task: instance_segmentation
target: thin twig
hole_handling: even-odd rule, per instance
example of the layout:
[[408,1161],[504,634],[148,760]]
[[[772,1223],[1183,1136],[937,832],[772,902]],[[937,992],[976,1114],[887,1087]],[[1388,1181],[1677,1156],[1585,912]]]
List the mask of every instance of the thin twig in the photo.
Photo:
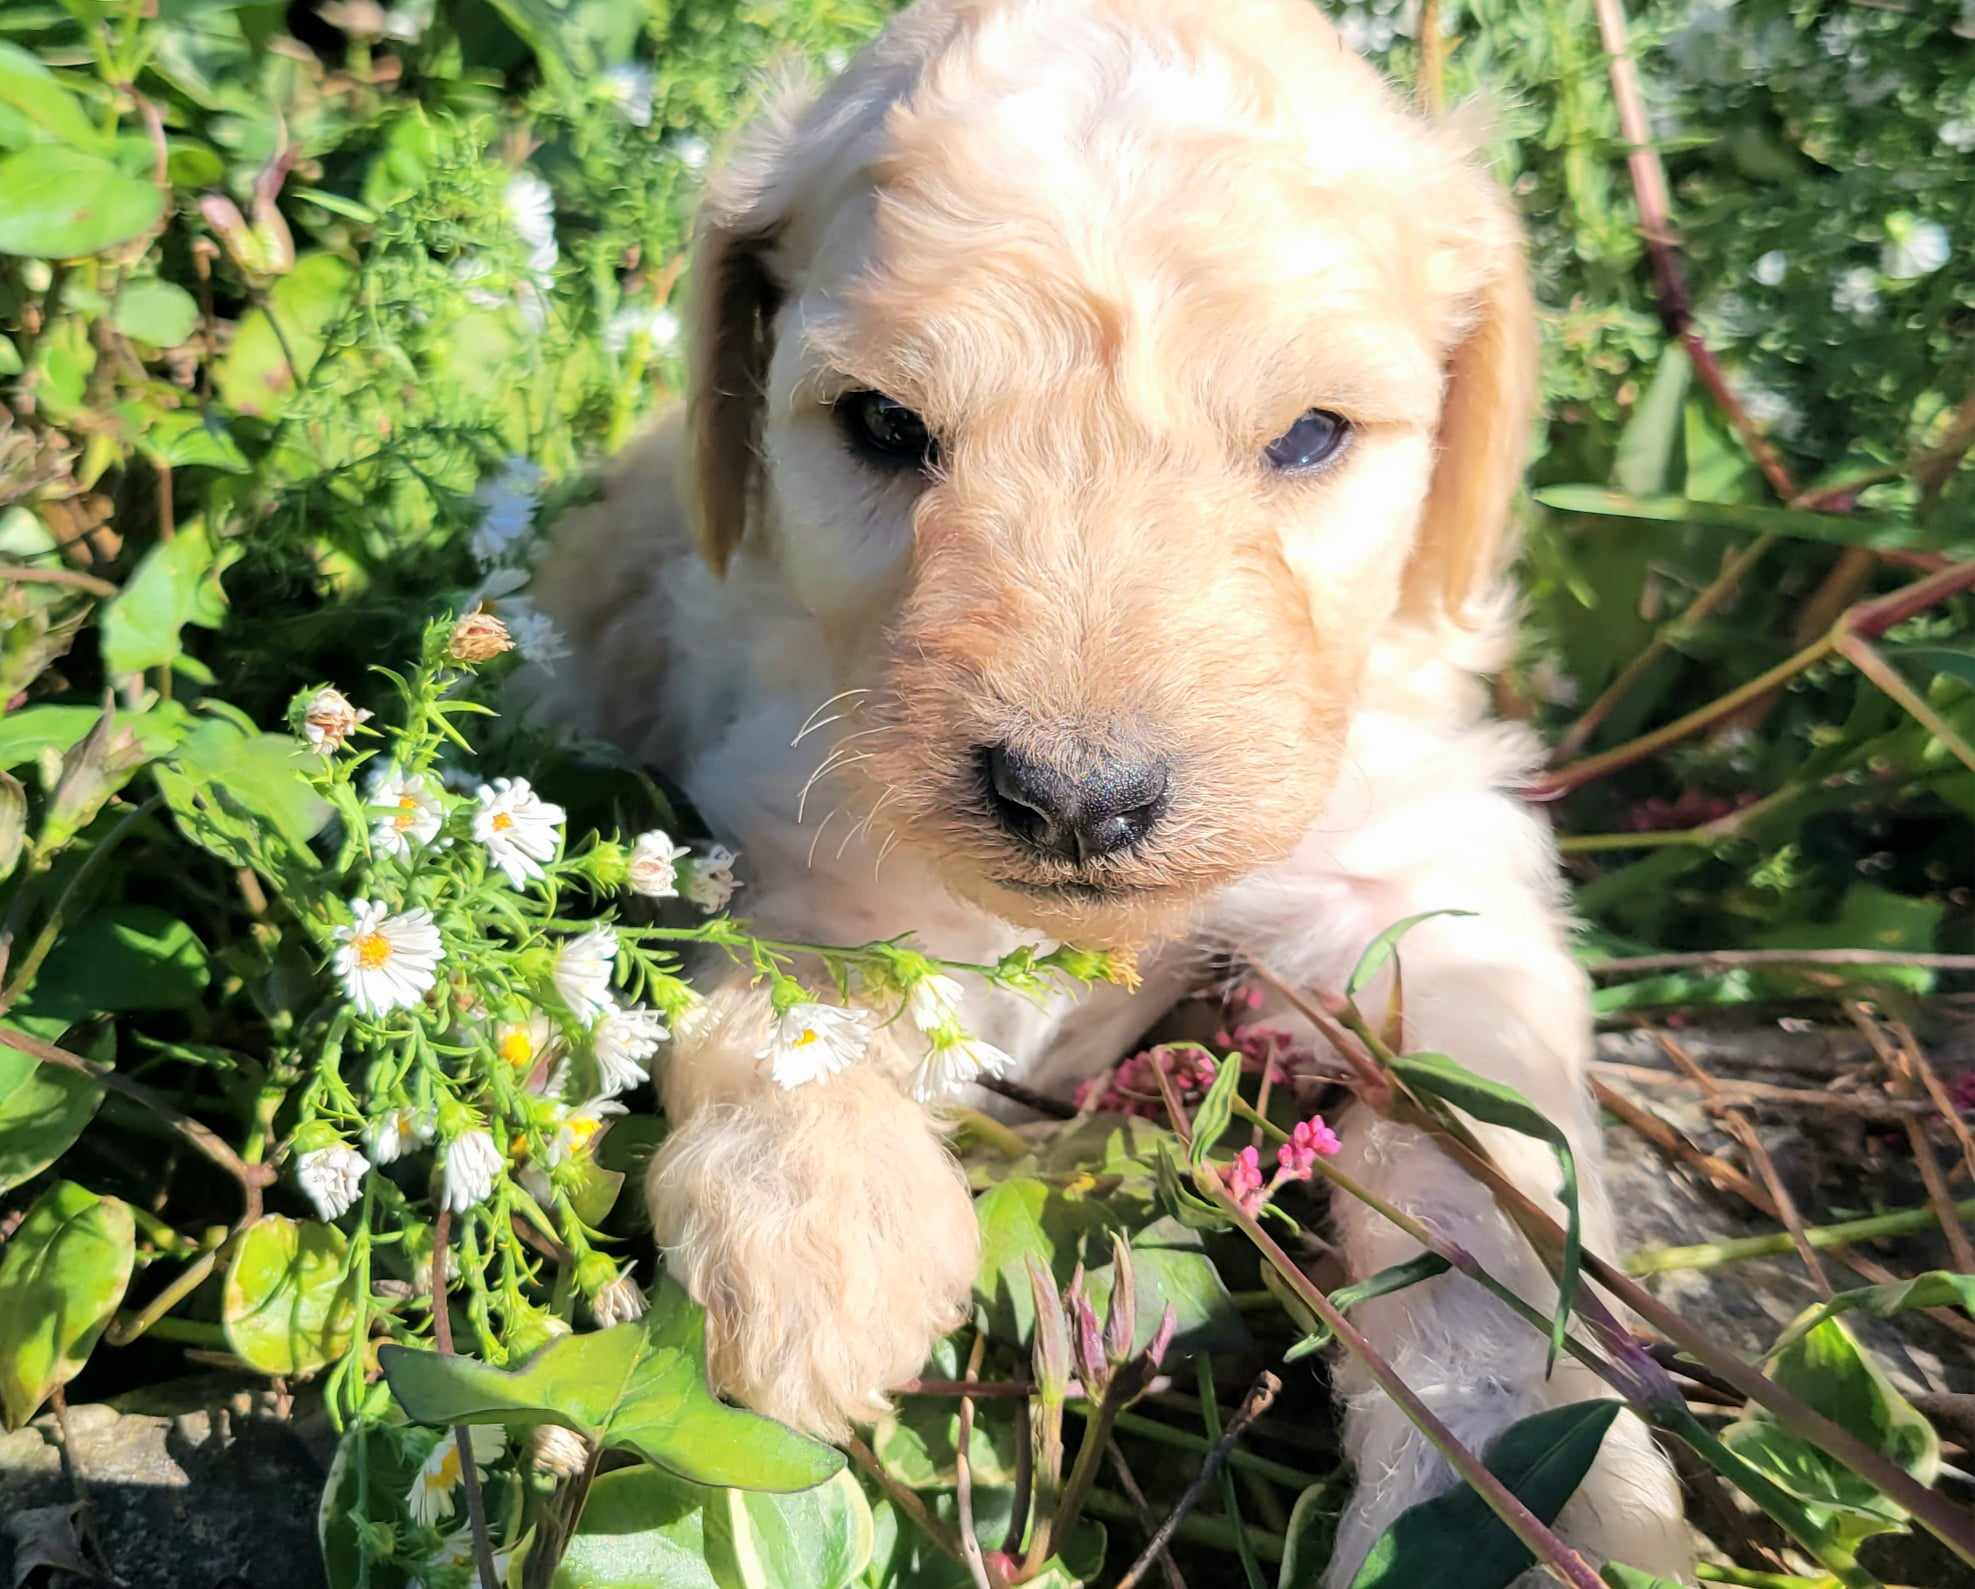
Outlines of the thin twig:
[[18,583],[40,583],[72,587],[105,599],[113,598],[119,594],[119,588],[108,581],[75,569],[31,567],[15,564],[0,564],[0,579]]
[[[468,1425],[455,1423],[452,1430],[461,1465],[461,1474],[481,1589],[500,1589]],[[431,1268],[431,1291],[435,1344],[439,1355],[454,1355],[449,1307],[446,1271],[452,1209],[442,1203],[434,1220]]]
[[[1923,1120],[1910,1115],[1903,1124],[1915,1162],[1952,1254],[1956,1270],[1975,1274],[1975,1243],[1953,1211],[1953,1199]],[[1887,1072],[1890,1086],[1902,1097],[1910,1097],[1920,1084],[1910,1056],[1913,1050],[1889,1040],[1865,1005],[1853,1000],[1845,1005],[1845,1011],[1868,1041]]]
[[[974,1403],[971,1396],[963,1395],[960,1402],[958,1436],[955,1465],[959,1539],[963,1560],[977,1589],[994,1589],[977,1536],[974,1516],[970,1448],[974,1425]],[[984,1333],[976,1333],[966,1371],[969,1381],[977,1377],[983,1358],[987,1339]]]
[[[1136,1512],[1149,1544],[1158,1538],[1158,1524],[1149,1504],[1130,1467],[1122,1448],[1114,1437],[1107,1441],[1106,1451],[1121,1486]],[[1185,1580],[1171,1555],[1169,1542],[1158,1546],[1158,1559],[1164,1568],[1168,1589],[1188,1589]]]
[[1155,1562],[1164,1554],[1175,1532],[1220,1470],[1230,1450],[1251,1423],[1268,1411],[1280,1390],[1281,1382],[1274,1374],[1264,1371],[1256,1380],[1207,1457],[1141,1555],[1119,1581],[1115,1589],[1136,1589]]
[[1836,649],[1874,684],[1898,704],[1971,771],[1975,771],[1975,749],[1905,679],[1867,640],[1854,634],[1840,634]]
[[1075,1105],[1003,1078],[983,1074],[975,1077],[975,1083],[984,1089],[1023,1105],[1035,1112],[1054,1119],[1066,1120],[1075,1119],[1078,1113]]
[[[1830,1111],[1896,1124],[1916,1114],[1932,1115],[1933,1105],[1921,1101],[1806,1089],[1739,1079],[1715,1083],[1716,1092],[1707,1105],[1713,1113],[1741,1105],[1761,1105]],[[1593,1061],[1590,1067],[1592,1074],[1654,1086],[1697,1087],[1691,1077],[1619,1062]]]
[[932,1515],[918,1495],[888,1472],[869,1447],[853,1434],[844,1442],[844,1449],[881,1489],[891,1504],[914,1523],[950,1559],[965,1564],[965,1558],[958,1542]]
[[1846,948],[1820,949],[1783,949],[1771,949],[1680,952],[1611,958],[1589,964],[1584,969],[1592,977],[1618,977],[1673,970],[1723,970],[1772,966],[1896,967],[1975,972],[1975,954],[1943,954]]

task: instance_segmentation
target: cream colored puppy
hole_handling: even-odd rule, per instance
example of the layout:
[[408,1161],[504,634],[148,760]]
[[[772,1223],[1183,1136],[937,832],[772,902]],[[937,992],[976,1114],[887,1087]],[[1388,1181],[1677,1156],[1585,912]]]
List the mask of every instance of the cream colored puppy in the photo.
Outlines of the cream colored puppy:
[[[1335,988],[1373,934],[1408,913],[1460,907],[1407,938],[1407,1038],[1517,1086],[1569,1130],[1586,1171],[1586,1240],[1609,1250],[1594,1114],[1582,1084],[1591,1023],[1545,828],[1511,793],[1538,751],[1523,731],[1488,720],[1483,674],[1505,654],[1505,520],[1533,410],[1535,339],[1516,221],[1459,129],[1410,114],[1305,0],[931,0],[912,9],[814,99],[784,94],[710,183],[698,239],[687,409],[626,459],[602,502],[571,520],[537,586],[582,653],[556,682],[559,709],[671,772],[751,864],[746,913],[765,930],[844,943],[912,930],[932,953],[978,963],[1033,935],[1144,946],[1144,985],[1050,1008],[970,995],[965,1024],[1016,1056],[1030,1084],[1058,1088],[1115,1060],[1219,947],[1240,945],[1297,985]],[[830,1080],[783,1091],[762,1074],[768,999],[736,973],[663,1073],[670,1134],[648,1188],[668,1266],[708,1308],[717,1378],[752,1405],[824,1434],[871,1416],[964,1311],[977,1240],[966,1185],[907,1079],[923,1055],[891,1025],[867,1060]],[[1602,1390],[1568,1360],[1545,1379],[1544,1342],[1464,1278],[1452,1275],[1362,1308],[1359,1320],[1447,1423],[1476,1448],[1518,1417]],[[1475,1185],[1410,1133],[1361,1117],[1343,1131],[1350,1173],[1438,1226],[1534,1301],[1550,1289],[1534,1257]],[[1620,1421],[1563,1525],[1587,1550],[1672,1576],[1690,1561],[1674,1482],[1641,1424]],[[1338,1367],[1360,1486],[1338,1541],[1339,1584],[1397,1512],[1451,1482],[1444,1462],[1348,1360]],[[1335,1211],[1352,1265],[1365,1274],[1412,1255],[1409,1241],[1354,1202]],[[1535,1195],[1552,1195],[1555,1166],[1538,1145],[1498,1133],[1490,1143]]]

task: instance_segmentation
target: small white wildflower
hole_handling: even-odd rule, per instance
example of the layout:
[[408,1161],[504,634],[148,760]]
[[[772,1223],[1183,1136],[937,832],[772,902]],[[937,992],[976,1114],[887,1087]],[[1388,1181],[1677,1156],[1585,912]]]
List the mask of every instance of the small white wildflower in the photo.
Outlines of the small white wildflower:
[[601,83],[605,98],[622,112],[628,122],[641,128],[649,126],[652,118],[656,77],[652,68],[635,62],[610,67],[603,75]]
[[549,1017],[540,1011],[532,1011],[524,1020],[497,1025],[493,1039],[496,1052],[519,1075],[532,1071],[542,1058],[553,1057],[560,1048],[561,1035]]
[[365,1140],[373,1162],[379,1165],[389,1164],[433,1140],[435,1129],[433,1117],[429,1112],[422,1113],[406,1104],[393,1109],[382,1117],[372,1121],[365,1131]]
[[635,338],[644,337],[656,348],[667,348],[677,341],[682,328],[677,315],[667,307],[652,308],[631,304],[616,311],[605,325],[605,342],[612,353],[621,355]]
[[647,898],[662,899],[677,896],[678,862],[690,856],[689,847],[674,844],[668,835],[661,830],[654,829],[641,834],[635,842],[628,864],[627,882],[632,891]]
[[552,860],[560,843],[560,829],[567,815],[561,806],[540,799],[525,778],[500,778],[476,791],[481,809],[475,814],[473,832],[513,888],[520,890],[530,881],[545,876],[542,863]]
[[612,1119],[628,1114],[626,1106],[610,1097],[599,1096],[590,1099],[579,1106],[562,1111],[544,1154],[544,1162],[550,1169],[573,1157],[590,1153]]
[[498,309],[506,302],[501,295],[486,288],[473,285],[493,275],[494,267],[488,260],[474,256],[464,256],[454,261],[450,271],[454,280],[462,289],[466,301],[482,309]]
[[658,1012],[648,1008],[610,1008],[603,1013],[593,1032],[593,1048],[604,1093],[615,1094],[631,1090],[648,1078],[649,1062],[660,1044],[669,1034]]
[[428,845],[440,832],[444,818],[444,808],[430,782],[422,775],[405,776],[393,761],[382,764],[369,781],[366,800],[371,807],[383,809],[372,829],[373,848],[401,860],[409,860],[412,844]]
[[963,1084],[985,1075],[1001,1075],[1013,1062],[1009,1055],[994,1045],[951,1029],[934,1041],[914,1075],[913,1094],[920,1102],[932,1102],[951,1093]]
[[1975,118],[1958,117],[1943,123],[1938,131],[1939,140],[1950,149],[1961,154],[1975,149]]
[[1756,260],[1751,273],[1754,279],[1761,285],[1772,287],[1779,285],[1786,278],[1788,267],[1788,255],[1782,250],[1769,250]]
[[505,201],[511,223],[516,232],[529,247],[529,267],[538,276],[545,274],[557,264],[559,257],[555,234],[554,197],[548,183],[532,171],[518,171],[510,180],[505,191]]
[[[450,1428],[443,1434],[427,1456],[407,1493],[406,1504],[414,1523],[431,1528],[454,1513],[453,1493],[463,1479],[459,1440]],[[498,1425],[472,1425],[468,1427],[468,1439],[476,1472],[484,1479],[486,1467],[501,1456],[507,1444],[504,1430]]]
[[914,1026],[922,1033],[931,1036],[955,1023],[964,994],[961,984],[951,977],[938,973],[928,973],[913,983],[906,996],[907,1012]]
[[705,166],[710,155],[710,146],[704,138],[693,135],[684,135],[675,140],[672,146],[674,153],[682,165],[691,170],[698,170]]
[[301,1154],[297,1160],[296,1179],[323,1221],[333,1221],[349,1210],[361,1195],[361,1181],[372,1165],[363,1155],[347,1145],[339,1144]]
[[1859,318],[1869,317],[1877,311],[1881,300],[1875,272],[1868,267],[1860,266],[1849,269],[1840,276],[1833,289],[1831,301],[1834,310]]
[[1933,220],[1906,224],[1882,247],[1881,268],[1886,276],[1902,280],[1916,279],[1936,272],[1946,265],[1952,254],[1949,235],[1943,226]]
[[779,1016],[769,1042],[755,1054],[756,1059],[768,1063],[770,1079],[787,1090],[839,1073],[862,1058],[870,1043],[870,1011],[801,1001]]
[[501,604],[500,613],[508,628],[516,650],[545,674],[553,675],[556,662],[571,656],[571,647],[558,625],[538,609],[530,597],[510,597]]
[[538,1471],[563,1479],[574,1479],[587,1468],[591,1453],[590,1445],[584,1437],[560,1425],[544,1424],[537,1427],[530,1439],[531,1464]]
[[624,1272],[590,1299],[591,1311],[600,1329],[643,1318],[647,1310],[647,1300],[629,1273]]
[[304,714],[303,731],[310,748],[318,753],[333,754],[343,749],[355,729],[374,715],[371,711],[356,709],[342,692],[332,687],[323,687],[310,701]]
[[475,1129],[463,1133],[448,1144],[445,1155],[443,1179],[445,1204],[455,1213],[463,1213],[486,1198],[492,1190],[504,1161],[490,1134],[483,1130]]
[[610,991],[613,966],[618,946],[615,934],[608,926],[599,926],[570,941],[559,951],[552,975],[554,986],[566,1005],[579,1022],[588,1027],[613,1006]]
[[430,910],[421,907],[392,916],[385,905],[357,898],[350,903],[354,921],[334,931],[343,946],[336,950],[331,963],[351,1002],[365,1015],[374,1016],[418,1004],[434,984],[444,949]]
[[712,845],[705,855],[692,860],[681,893],[709,915],[724,909],[740,885],[731,873],[739,855],[722,845]]
[[482,479],[475,489],[472,500],[481,510],[481,517],[469,544],[470,552],[483,569],[502,562],[532,535],[543,471],[529,460],[510,456],[495,473]]

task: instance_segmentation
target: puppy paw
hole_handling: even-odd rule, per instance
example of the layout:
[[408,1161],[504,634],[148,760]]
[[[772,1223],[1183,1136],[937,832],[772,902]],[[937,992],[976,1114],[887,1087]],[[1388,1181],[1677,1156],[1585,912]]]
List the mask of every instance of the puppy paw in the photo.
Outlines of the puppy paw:
[[701,1107],[670,1135],[651,1167],[647,1190],[656,1234],[671,1272],[707,1310],[710,1368],[716,1387],[764,1413],[825,1438],[837,1439],[888,1411],[887,1389],[919,1372],[935,1339],[960,1324],[977,1267],[978,1229],[964,1178],[928,1116],[868,1065],[822,1083]]

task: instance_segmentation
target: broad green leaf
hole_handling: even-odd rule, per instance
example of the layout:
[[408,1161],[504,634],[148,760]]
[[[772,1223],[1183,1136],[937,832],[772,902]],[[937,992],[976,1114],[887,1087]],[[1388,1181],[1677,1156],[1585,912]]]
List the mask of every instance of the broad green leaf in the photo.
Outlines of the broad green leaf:
[[715,1576],[707,1560],[707,1502],[721,1493],[694,1485],[654,1467],[638,1466],[605,1474],[592,1485],[577,1529],[556,1570],[551,1589],[733,1589]]
[[323,353],[327,331],[343,311],[354,283],[353,268],[333,254],[319,252],[301,255],[291,271],[279,279],[269,293],[268,308],[253,310],[241,320],[230,348],[216,369],[216,388],[223,403],[238,414],[274,419],[284,410],[300,381],[306,379]]
[[[100,1083],[69,1068],[41,1064],[16,1049],[0,1044],[0,1194],[38,1175],[70,1148],[94,1115],[105,1093]],[[0,1025],[54,1042],[60,1042],[68,1023],[16,1012]],[[91,1057],[105,1060],[115,1053],[115,1030],[106,1026]]]
[[67,1181],[58,1181],[42,1195],[0,1252],[0,1410],[8,1429],[17,1429],[31,1419],[52,1392],[76,1377],[124,1295],[134,1263],[134,1226],[129,1208],[118,1199],[99,1196]]
[[[1465,1484],[1451,1492],[1408,1509],[1375,1544],[1352,1583],[1352,1589],[1415,1589],[1428,1585],[1459,1585],[1461,1589],[1505,1589],[1535,1562],[1531,1553],[1471,1487]],[[1483,1458],[1489,1470],[1543,1523],[1553,1522],[1594,1462],[1608,1428],[1624,1407],[1617,1400],[1593,1400],[1548,1410],[1515,1423],[1497,1439]]]
[[424,1423],[561,1424],[608,1448],[626,1450],[691,1482],[786,1491],[806,1489],[831,1478],[844,1465],[841,1454],[760,1415],[728,1407],[711,1394],[705,1373],[704,1312],[673,1282],[665,1280],[644,1321],[553,1341],[516,1369],[504,1370],[468,1358],[388,1346],[380,1348],[380,1361],[394,1393],[411,1418]]
[[772,1494],[727,1488],[709,1511],[707,1529],[709,1555],[723,1579],[742,1589],[843,1589],[863,1573],[873,1554],[874,1530],[870,1506],[854,1477],[841,1470],[829,1481],[796,1494]]
[[226,1272],[220,1320],[230,1347],[245,1363],[268,1375],[289,1375],[313,1371],[340,1356],[348,1347],[354,1312],[346,1239],[335,1226],[268,1214],[242,1235]]
[[1481,1076],[1440,1054],[1415,1054],[1396,1059],[1391,1068],[1413,1091],[1437,1097],[1479,1120],[1546,1142],[1558,1157],[1562,1177],[1557,1195],[1567,1211],[1557,1310],[1554,1316],[1549,1354],[1552,1364],[1561,1348],[1578,1280],[1581,1258],[1581,1220],[1576,1163],[1567,1135],[1513,1088]]
[[26,1006],[36,1015],[73,1023],[107,1012],[184,1009],[196,1006],[211,977],[206,950],[185,922],[152,905],[115,904],[97,912],[60,937],[30,989]]
[[1868,515],[1823,513],[1811,510],[1707,501],[1671,496],[1635,496],[1587,485],[1556,485],[1537,489],[1532,495],[1541,504],[1564,512],[1702,526],[1881,550],[1935,550],[1959,557],[1975,553],[1975,540],[1965,531],[1941,533],[1910,522]]
[[1283,1558],[1278,1571],[1277,1589],[1321,1589],[1331,1558],[1342,1500],[1339,1487],[1328,1482],[1310,1485],[1300,1493],[1289,1515]]
[[1472,917],[1476,912],[1444,908],[1419,913],[1400,920],[1379,933],[1366,948],[1347,980],[1346,993],[1355,997],[1395,953],[1401,939],[1419,924],[1437,917]]
[[224,718],[208,718],[182,741],[170,764],[154,767],[153,776],[182,833],[191,841],[237,866],[258,866],[277,875],[286,869],[312,870],[317,864],[308,844],[332,813],[307,780],[308,755],[299,741],[287,734],[250,734]]
[[1189,1164],[1196,1169],[1203,1165],[1225,1131],[1232,1117],[1233,1099],[1238,1090],[1242,1067],[1241,1055],[1229,1054],[1219,1061],[1216,1077],[1194,1114],[1189,1152]]
[[67,259],[92,255],[147,232],[164,213],[165,194],[154,182],[122,173],[108,158],[64,147],[37,146],[0,159],[0,253],[52,259]]
[[159,348],[174,347],[190,338],[198,323],[198,305],[191,295],[176,285],[154,277],[137,279],[125,285],[118,294],[112,312],[112,323],[123,335]]
[[[35,761],[45,749],[64,754],[83,739],[101,716],[98,706],[31,706],[0,717],[0,768],[9,769]],[[143,713],[116,713],[112,732],[130,732],[144,751],[153,756],[165,754],[180,740],[187,719],[183,708],[170,702]]]
[[111,674],[121,676],[171,662],[179,652],[181,628],[190,623],[216,629],[225,617],[225,598],[219,582],[227,567],[242,554],[239,545],[215,547],[202,523],[193,520],[181,528],[171,541],[161,541],[148,552],[119,595],[103,609],[101,628],[104,666]]
[[1975,1276],[1947,1271],[1932,1271],[1902,1281],[1864,1287],[1838,1293],[1824,1303],[1806,1310],[1779,1338],[1768,1354],[1772,1357],[1789,1350],[1825,1321],[1846,1312],[1861,1311],[1878,1318],[1888,1318],[1912,1308],[1957,1307],[1975,1316]]
[[[860,1583],[870,1589],[973,1589],[974,1581],[966,1568],[945,1555],[912,1522],[903,1520],[889,1502],[879,1497],[873,1504],[876,1541],[872,1562]],[[1079,1585],[1098,1582],[1106,1560],[1107,1532],[1087,1519],[1079,1523],[1061,1553],[1051,1558],[1028,1584],[1050,1589],[1078,1589]],[[985,1548],[995,1548],[1007,1535],[1013,1512],[1012,1489],[980,1486],[973,1497],[977,1533]],[[949,1492],[922,1496],[935,1518],[951,1532],[957,1525],[955,1496]]]
[[1673,483],[1673,474],[1683,433],[1682,414],[1693,368],[1682,344],[1669,342],[1660,357],[1649,386],[1617,438],[1612,483],[1626,493],[1637,495],[1666,491]]
[[[913,1490],[949,1490],[955,1486],[959,1425],[958,1402],[951,1397],[897,1397],[895,1411],[877,1423],[871,1438],[872,1448],[892,1477]],[[1015,1436],[1011,1413],[984,1400],[977,1403],[969,1453],[970,1471],[976,1484],[990,1486],[1014,1484]],[[937,1342],[923,1372],[924,1377],[947,1379],[963,1378],[957,1338],[950,1335]]]
[[187,409],[166,410],[140,409],[136,426],[136,444],[148,455],[175,468],[207,467],[228,474],[250,475],[253,467],[215,410],[202,413]]
[[0,44],[0,104],[18,113],[45,137],[80,150],[102,151],[109,144],[83,104],[30,52],[12,44]]
[[981,1236],[981,1258],[974,1289],[975,1299],[995,1336],[1010,1340],[1026,1340],[1034,1323],[1034,1303],[1026,1265],[1031,1254],[1049,1266],[1059,1285],[1066,1287],[1078,1261],[1094,1266],[1109,1257],[1109,1233],[1120,1226],[1115,1216],[1098,1199],[1071,1196],[1038,1179],[1019,1177],[998,1185],[976,1199],[975,1208]]

